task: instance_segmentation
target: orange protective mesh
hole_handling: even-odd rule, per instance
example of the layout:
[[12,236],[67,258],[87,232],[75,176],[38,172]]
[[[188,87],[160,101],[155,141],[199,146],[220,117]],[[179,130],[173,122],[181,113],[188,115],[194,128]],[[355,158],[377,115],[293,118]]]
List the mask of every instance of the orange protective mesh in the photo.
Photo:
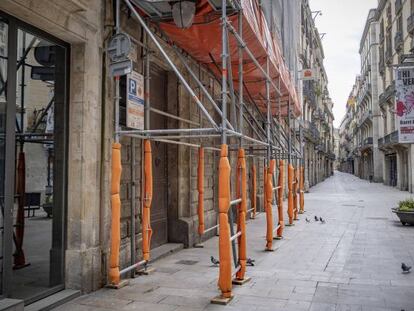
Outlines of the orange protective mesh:
[[[270,63],[270,76],[277,87],[280,81],[281,97],[277,94],[275,90],[271,88],[271,97],[272,111],[274,115],[278,114],[279,98],[281,103],[281,115],[286,117],[289,100],[293,108],[293,112],[296,117],[302,113],[296,90],[288,69],[284,61],[279,43],[270,32],[264,15],[261,10],[257,0],[240,0],[243,10],[243,39],[262,67],[266,68],[266,59],[269,55]],[[220,68],[222,48],[220,12],[215,12],[206,0],[199,0],[197,6],[196,15],[192,26],[186,29],[179,29],[172,21],[159,23],[160,27],[169,37],[175,43],[198,61],[208,66],[217,77],[221,79],[222,73],[217,68],[213,61],[214,60]],[[243,56],[244,66],[243,71],[246,88],[262,111],[266,112],[266,92],[265,79],[263,75],[245,52]],[[238,44],[235,38],[230,34],[229,46],[235,89],[238,89]],[[228,17],[234,28],[238,31],[237,13]]]

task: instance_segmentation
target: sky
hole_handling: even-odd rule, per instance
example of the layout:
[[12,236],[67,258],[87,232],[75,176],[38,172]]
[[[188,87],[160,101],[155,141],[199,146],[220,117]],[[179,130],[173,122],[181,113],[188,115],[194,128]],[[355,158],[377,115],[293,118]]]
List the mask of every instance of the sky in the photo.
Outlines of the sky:
[[360,67],[359,46],[369,9],[377,7],[377,0],[309,0],[310,6],[312,11],[322,10],[322,15],[317,16],[315,22],[318,29],[319,33],[326,33],[322,41],[325,56],[324,63],[329,82],[328,87],[330,95],[334,103],[333,112],[335,117],[334,126],[338,128],[346,111],[346,103],[357,74],[360,72]]

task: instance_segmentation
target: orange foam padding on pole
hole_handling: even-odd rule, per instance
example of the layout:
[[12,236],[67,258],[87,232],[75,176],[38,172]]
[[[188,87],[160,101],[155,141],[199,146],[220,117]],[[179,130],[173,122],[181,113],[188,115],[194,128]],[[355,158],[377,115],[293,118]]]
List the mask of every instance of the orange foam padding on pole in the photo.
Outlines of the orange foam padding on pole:
[[253,163],[252,170],[252,195],[251,199],[252,205],[252,218],[254,218],[256,217],[257,209],[257,174],[256,167]]
[[246,226],[245,222],[247,210],[247,181],[246,164],[245,153],[244,149],[239,149],[238,155],[238,159],[236,177],[236,194],[237,198],[241,198],[242,200],[238,207],[238,213],[237,232],[242,232],[238,239],[238,250],[240,269],[235,276],[239,280],[244,280],[245,276],[246,268],[247,255],[246,240]]
[[199,151],[198,172],[198,220],[199,218],[198,232],[200,236],[203,235],[205,229],[204,216],[204,149],[200,147]]
[[231,256],[230,233],[230,227],[228,221],[228,213],[230,206],[230,197],[231,193],[230,188],[230,172],[231,170],[228,158],[228,146],[224,143],[221,147],[221,151],[219,165],[219,183],[218,187],[219,211],[219,261],[220,261],[218,285],[222,293],[222,298],[228,298],[232,297],[232,279]]
[[114,285],[118,285],[120,281],[119,263],[120,241],[121,237],[120,230],[120,211],[121,207],[120,192],[120,183],[122,170],[121,159],[121,144],[115,142],[112,146],[112,168],[111,191],[111,207],[112,211],[111,226],[111,238],[110,261],[110,266],[109,275],[110,283]]
[[149,140],[144,140],[144,169],[145,187],[143,204],[142,221],[142,247],[143,259],[148,261],[150,258],[150,246],[152,234],[150,219],[152,198],[153,194],[153,186],[152,163],[152,155],[151,144]]
[[300,168],[300,182],[299,186],[300,196],[300,213],[304,213],[304,168],[302,165]]
[[18,157],[17,174],[17,179],[16,192],[18,196],[18,207],[16,217],[16,223],[15,248],[16,246],[15,253],[13,254],[14,260],[14,264],[13,268],[16,269],[24,267],[26,264],[25,255],[23,249],[23,244],[25,225],[24,211],[25,203],[25,152],[20,152]]
[[282,238],[283,234],[284,225],[283,204],[284,183],[284,161],[280,159],[279,164],[279,169],[278,186],[280,187],[278,190],[278,211],[279,227],[277,231],[277,236]]
[[298,168],[294,169],[294,175],[293,194],[293,206],[294,216],[294,220],[297,220],[298,218],[298,195],[297,195],[299,183],[298,176]]
[[293,224],[294,212],[293,207],[294,203],[293,198],[293,189],[294,169],[292,165],[293,164],[289,164],[288,167],[288,212],[289,224]]
[[267,205],[266,196],[266,192],[267,176],[267,168],[265,164],[264,166],[263,183],[263,207],[266,212],[266,203]]
[[266,249],[270,250],[271,248],[272,250],[273,236],[273,217],[272,208],[273,188],[273,184],[272,179],[273,173],[275,169],[275,164],[276,162],[273,158],[270,162],[270,165],[267,172],[267,178],[265,191],[266,193],[266,204],[265,208],[266,212],[266,225],[267,223],[266,230]]

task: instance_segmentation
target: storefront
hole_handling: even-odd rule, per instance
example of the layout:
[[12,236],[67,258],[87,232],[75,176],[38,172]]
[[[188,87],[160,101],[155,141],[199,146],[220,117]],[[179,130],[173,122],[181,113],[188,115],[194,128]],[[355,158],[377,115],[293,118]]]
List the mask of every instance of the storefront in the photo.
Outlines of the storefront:
[[0,224],[2,228],[1,243],[1,295],[21,299],[28,303],[63,288],[64,278],[64,234],[65,230],[67,151],[68,65],[69,46],[64,42],[0,11],[0,129],[1,133],[0,178],[1,183],[0,198],[1,209]]

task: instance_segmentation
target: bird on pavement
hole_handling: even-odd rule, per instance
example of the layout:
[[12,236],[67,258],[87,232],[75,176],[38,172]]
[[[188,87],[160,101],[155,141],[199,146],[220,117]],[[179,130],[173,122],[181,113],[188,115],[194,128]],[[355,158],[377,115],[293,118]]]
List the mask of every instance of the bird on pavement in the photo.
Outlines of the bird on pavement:
[[319,220],[322,222],[320,223],[325,223],[325,220],[321,217],[319,217]]
[[246,264],[250,266],[254,266],[255,260],[250,258],[248,258]]
[[410,271],[412,267],[410,266],[408,266],[404,263],[401,264],[401,268],[403,272],[403,273],[407,273],[412,272]]
[[319,221],[318,217],[316,216],[314,216],[315,221]]
[[218,265],[220,263],[219,260],[215,259],[212,255],[211,258],[210,257],[212,263],[214,264],[212,265]]
[[310,220],[307,218],[305,219],[307,223],[310,223]]

